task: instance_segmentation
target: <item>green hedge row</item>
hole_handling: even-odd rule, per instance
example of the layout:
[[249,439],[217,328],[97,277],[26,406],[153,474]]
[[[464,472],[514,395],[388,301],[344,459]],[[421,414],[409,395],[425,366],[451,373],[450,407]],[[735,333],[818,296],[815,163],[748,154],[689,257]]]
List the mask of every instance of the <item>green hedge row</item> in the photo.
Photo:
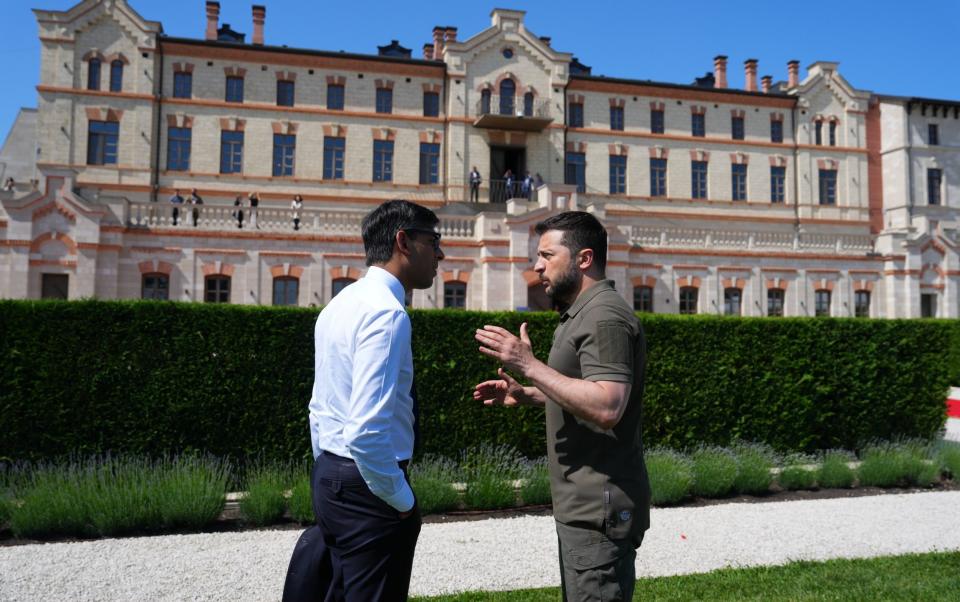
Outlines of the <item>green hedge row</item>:
[[[154,455],[172,451],[204,451],[223,457],[277,459],[305,458],[310,454],[306,412],[313,378],[313,328],[317,310],[147,302],[68,302],[0,301],[0,458],[41,459],[76,453],[121,452]],[[946,387],[960,382],[960,326],[953,320],[745,319],[643,315],[649,350],[644,429],[647,444],[681,448],[703,443],[723,445],[735,439],[765,442],[779,450],[856,449],[873,438],[933,437],[943,425]],[[424,451],[451,456],[479,442],[510,443],[532,458],[544,454],[544,430],[541,410],[481,407],[471,399],[472,385],[495,374],[495,364],[478,353],[472,332],[487,322],[515,330],[526,319],[539,358],[547,355],[557,316],[547,313],[488,313],[453,311],[414,311],[412,315],[417,385],[422,408]]]

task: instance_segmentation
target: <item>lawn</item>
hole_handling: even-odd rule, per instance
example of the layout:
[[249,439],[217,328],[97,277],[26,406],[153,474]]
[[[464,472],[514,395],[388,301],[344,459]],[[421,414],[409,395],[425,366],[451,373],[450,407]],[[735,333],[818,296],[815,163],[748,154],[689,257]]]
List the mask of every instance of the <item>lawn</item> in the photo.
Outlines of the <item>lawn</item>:
[[[703,574],[642,579],[638,580],[633,600],[654,600],[658,602],[705,601],[785,601],[798,602],[829,601],[833,602],[894,601],[960,601],[960,552],[945,552],[851,560],[835,560],[824,562],[799,562],[783,566],[719,570]],[[558,587],[507,592],[483,592],[414,599],[424,602],[527,602],[556,601],[561,598]]]

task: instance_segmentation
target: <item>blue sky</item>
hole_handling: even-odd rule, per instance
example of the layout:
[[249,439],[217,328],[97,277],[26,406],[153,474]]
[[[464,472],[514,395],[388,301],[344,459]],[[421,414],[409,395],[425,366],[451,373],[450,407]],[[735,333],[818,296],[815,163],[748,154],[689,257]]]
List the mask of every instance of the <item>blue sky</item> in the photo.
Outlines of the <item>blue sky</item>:
[[[956,0],[918,5],[890,0],[811,0],[801,3],[753,0],[608,1],[523,0],[400,2],[308,0],[221,0],[221,20],[239,31],[251,34],[251,4],[267,4],[266,37],[267,44],[374,54],[377,46],[397,39],[419,56],[435,25],[457,26],[461,41],[489,26],[492,7],[501,6],[527,11],[526,26],[537,35],[552,37],[553,48],[574,54],[596,74],[688,84],[711,69],[714,55],[729,55],[729,86],[743,86],[743,60],[759,59],[759,75],[771,74],[775,80],[786,79],[786,61],[798,58],[803,78],[806,66],[817,60],[839,61],[841,74],[855,87],[886,94],[960,100],[960,78],[951,67],[960,51],[955,29],[960,20],[960,3]],[[20,107],[35,107],[39,71],[39,46],[36,22],[30,8],[64,10],[75,4],[75,0],[3,0],[4,17],[0,22],[0,64],[4,65],[7,86],[0,98],[0,140],[5,137]],[[129,0],[143,17],[161,22],[167,35],[201,38],[205,28],[205,0]]]

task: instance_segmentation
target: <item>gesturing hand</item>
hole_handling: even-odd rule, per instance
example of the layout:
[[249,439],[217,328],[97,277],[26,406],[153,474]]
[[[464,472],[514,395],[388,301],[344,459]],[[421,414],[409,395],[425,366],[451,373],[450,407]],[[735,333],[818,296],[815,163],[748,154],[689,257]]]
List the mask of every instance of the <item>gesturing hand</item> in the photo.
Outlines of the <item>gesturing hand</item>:
[[527,330],[527,322],[521,324],[519,338],[502,327],[487,325],[476,331],[475,338],[482,345],[478,350],[483,354],[500,361],[509,371],[526,376],[528,370],[535,360]]
[[522,405],[530,401],[529,397],[525,394],[523,386],[521,385],[501,368],[497,371],[502,380],[492,380],[483,382],[475,386],[473,397],[476,401],[482,401],[484,405],[493,406],[497,405],[510,406]]

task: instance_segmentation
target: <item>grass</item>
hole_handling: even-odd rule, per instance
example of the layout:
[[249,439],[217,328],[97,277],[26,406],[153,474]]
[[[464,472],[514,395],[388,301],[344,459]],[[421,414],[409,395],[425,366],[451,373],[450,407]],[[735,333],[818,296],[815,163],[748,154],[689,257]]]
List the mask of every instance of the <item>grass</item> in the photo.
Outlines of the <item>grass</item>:
[[865,448],[858,471],[858,478],[862,486],[890,487],[909,486],[929,487],[939,476],[939,465],[934,459],[933,446],[928,442],[917,440],[903,440],[891,442],[876,443]]
[[821,487],[826,488],[848,488],[852,487],[856,477],[856,473],[848,464],[854,459],[853,455],[848,452],[840,450],[831,450],[824,453],[822,457],[818,474],[818,480]]
[[693,481],[691,491],[694,495],[705,497],[722,497],[728,495],[732,490],[738,474],[738,466],[736,458],[726,449],[706,445],[695,450],[692,455],[692,463]]
[[288,507],[290,516],[293,520],[302,524],[312,524],[317,520],[313,510],[312,499],[311,482],[309,476],[303,476],[294,483],[288,503]]
[[662,448],[654,448],[645,452],[645,461],[649,477],[651,492],[651,504],[655,506],[668,506],[678,503],[690,495],[694,481],[694,475],[693,462],[687,457],[673,450]]
[[519,493],[524,504],[535,505],[550,504],[552,500],[548,467],[546,458],[539,459],[525,462],[524,470],[522,476],[523,482]]
[[303,473],[287,463],[256,463],[248,469],[245,489],[246,493],[241,499],[239,505],[241,515],[248,523],[258,526],[263,526],[279,522],[285,513],[287,506],[285,492],[297,479],[294,475]]
[[439,513],[455,509],[459,506],[460,494],[453,488],[452,484],[458,477],[457,465],[449,459],[437,456],[429,455],[411,465],[409,473],[411,485],[417,500],[421,514]]
[[819,470],[815,467],[810,469],[811,464],[815,466],[815,460],[811,457],[804,454],[794,454],[787,457],[782,464],[782,468],[778,476],[778,482],[783,489],[790,490],[796,490],[813,489],[817,482]]
[[[960,598],[960,552],[944,552],[849,560],[845,559],[822,562],[798,562],[780,566],[739,569],[724,569],[702,574],[641,579],[637,581],[634,600],[656,600],[660,602],[696,602],[707,600],[714,602],[765,601],[818,602],[822,601],[861,602],[865,600],[945,602]],[[482,592],[413,599],[424,602],[552,602],[560,599],[559,587],[505,592]]]
[[62,536],[112,536],[148,531],[169,531],[183,528],[196,529],[215,520],[224,507],[224,493],[229,474],[229,465],[213,458],[194,456],[165,458],[155,462],[127,456],[108,456],[70,461],[59,466],[50,464],[21,469],[14,493],[19,503],[11,507],[10,526],[16,537],[44,538]]
[[773,480],[771,470],[775,465],[775,455],[772,449],[767,445],[758,443],[747,443],[739,442],[733,446],[733,452],[736,458],[738,466],[738,472],[734,484],[736,491],[743,494],[760,495],[768,492]]
[[952,479],[956,480],[960,480],[960,443],[948,441],[941,441],[936,450],[937,459],[941,470]]

